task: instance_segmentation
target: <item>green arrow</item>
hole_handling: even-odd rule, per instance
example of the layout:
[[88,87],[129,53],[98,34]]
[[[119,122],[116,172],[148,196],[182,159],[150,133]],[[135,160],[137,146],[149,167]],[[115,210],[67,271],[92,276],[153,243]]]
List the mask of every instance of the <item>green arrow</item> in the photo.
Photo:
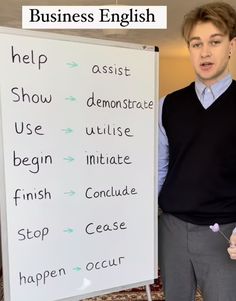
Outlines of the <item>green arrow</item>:
[[81,271],[81,268],[80,267],[76,267],[72,269],[75,270],[77,272]]
[[73,96],[69,96],[65,98],[66,100],[75,101],[77,99]]
[[66,229],[65,228],[64,232],[69,233],[69,234],[74,232],[74,230],[70,228]]
[[65,128],[67,129],[63,129],[61,130],[65,132],[65,134],[73,133],[72,132],[74,131],[70,128]]
[[75,191],[71,190],[70,191],[63,193],[69,196],[71,196],[75,195]]
[[74,158],[70,156],[66,157],[63,159],[67,161],[67,162],[71,162],[74,161]]
[[71,62],[66,64],[71,68],[78,67],[78,64],[75,62]]

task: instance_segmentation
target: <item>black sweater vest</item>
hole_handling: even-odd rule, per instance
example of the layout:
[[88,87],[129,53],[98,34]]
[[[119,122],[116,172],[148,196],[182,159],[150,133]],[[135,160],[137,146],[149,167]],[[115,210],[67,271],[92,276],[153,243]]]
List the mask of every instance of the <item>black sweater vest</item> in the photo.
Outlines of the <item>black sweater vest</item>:
[[208,108],[204,109],[197,97],[193,83],[187,87],[177,91],[167,96],[163,105],[162,121],[168,138],[169,146],[169,163],[168,172],[164,183],[159,195],[159,205],[164,212],[168,212],[185,221],[196,224],[203,225],[209,225],[215,223],[225,223],[236,222],[236,81],[233,81],[227,90]]

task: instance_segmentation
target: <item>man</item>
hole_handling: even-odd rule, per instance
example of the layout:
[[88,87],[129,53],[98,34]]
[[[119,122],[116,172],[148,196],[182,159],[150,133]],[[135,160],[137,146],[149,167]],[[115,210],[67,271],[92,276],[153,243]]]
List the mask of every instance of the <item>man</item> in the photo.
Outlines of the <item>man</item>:
[[[160,101],[159,162],[159,205],[163,212],[159,219],[159,263],[164,286],[166,301],[193,301],[197,287],[200,287],[205,301],[236,301],[236,259],[236,238],[236,234],[231,232],[236,226],[236,83],[229,73],[229,61],[236,44],[236,12],[229,4],[222,2],[213,2],[194,9],[185,16],[182,32],[188,46],[191,60],[196,76],[196,81],[183,89],[173,92]],[[218,233],[212,232],[208,226],[218,223],[222,232],[231,239],[231,245]]]

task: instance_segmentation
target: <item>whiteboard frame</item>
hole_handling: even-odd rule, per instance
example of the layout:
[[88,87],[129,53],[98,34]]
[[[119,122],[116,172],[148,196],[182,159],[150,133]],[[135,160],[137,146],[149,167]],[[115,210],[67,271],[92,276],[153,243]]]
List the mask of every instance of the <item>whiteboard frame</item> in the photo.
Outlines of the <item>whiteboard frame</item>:
[[[142,51],[149,51],[155,53],[154,61],[155,87],[154,96],[155,94],[154,115],[154,125],[155,127],[154,132],[155,148],[154,153],[155,155],[154,162],[156,172],[157,168],[158,149],[157,145],[158,137],[157,125],[158,119],[158,107],[157,103],[159,95],[159,48],[156,46],[145,45],[133,43],[122,42],[110,40],[91,38],[87,38],[79,36],[69,35],[56,33],[20,29],[5,27],[0,27],[0,33],[4,34],[47,39],[63,41],[78,42],[86,44],[109,46],[113,47],[134,49]],[[2,259],[2,267],[4,271],[5,282],[3,278],[4,298],[5,301],[11,301],[10,294],[10,286],[8,264],[9,266],[7,227],[6,201],[5,180],[4,156],[3,137],[1,100],[0,102],[0,175],[1,179],[0,184],[0,207],[1,229]],[[78,301],[84,299],[111,293],[142,286],[152,284],[154,280],[158,277],[157,273],[158,259],[158,216],[157,193],[157,184],[154,186],[154,226],[154,247],[155,245],[154,254],[156,254],[154,259],[155,263],[153,268],[155,277],[153,280],[134,283],[122,286],[115,287],[108,289],[95,291],[91,293],[67,298],[59,299],[61,301]],[[157,174],[155,172],[154,179],[154,183],[157,183]],[[1,99],[1,92],[0,97]]]

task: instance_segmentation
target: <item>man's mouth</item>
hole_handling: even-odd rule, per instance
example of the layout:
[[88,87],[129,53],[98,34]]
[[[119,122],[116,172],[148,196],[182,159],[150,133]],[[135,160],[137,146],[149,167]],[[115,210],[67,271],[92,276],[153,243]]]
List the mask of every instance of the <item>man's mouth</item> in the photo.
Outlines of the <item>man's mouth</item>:
[[207,71],[211,70],[211,69],[213,65],[213,63],[211,62],[202,62],[201,64],[200,62],[200,67],[202,71]]
[[206,67],[211,66],[214,64],[211,62],[202,62],[204,63],[200,63],[201,68],[202,67]]

